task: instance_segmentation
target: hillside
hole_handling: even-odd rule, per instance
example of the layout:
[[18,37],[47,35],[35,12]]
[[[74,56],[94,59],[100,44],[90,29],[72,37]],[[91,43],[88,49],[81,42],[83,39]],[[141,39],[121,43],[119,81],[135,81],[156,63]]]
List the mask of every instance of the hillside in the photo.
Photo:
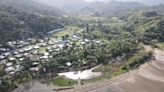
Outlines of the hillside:
[[41,14],[39,15],[34,13],[30,13],[29,11],[24,10],[20,10],[16,9],[13,7],[12,6],[0,5],[0,34],[0,42],[2,43],[7,41],[20,39],[24,39],[28,37],[36,36],[37,37],[42,36],[47,33],[47,32],[57,28],[61,28],[62,26],[63,25],[58,23],[59,20],[54,17],[50,17],[41,15]]
[[47,6],[42,4],[37,3],[32,0],[1,0],[0,3],[0,5],[4,5],[10,7],[12,7],[18,10],[22,10],[28,12],[36,13],[48,15],[55,15],[56,16],[61,14],[61,11],[58,9],[54,7]]
[[146,6],[142,4],[137,2],[123,2],[117,1],[113,1],[108,3],[98,2],[93,2],[88,5],[87,6],[82,8],[81,11],[81,12],[85,12],[93,14],[97,12],[99,12],[102,16],[105,15],[111,16],[115,15],[115,13],[121,12],[121,11],[130,9],[131,10],[138,9]]

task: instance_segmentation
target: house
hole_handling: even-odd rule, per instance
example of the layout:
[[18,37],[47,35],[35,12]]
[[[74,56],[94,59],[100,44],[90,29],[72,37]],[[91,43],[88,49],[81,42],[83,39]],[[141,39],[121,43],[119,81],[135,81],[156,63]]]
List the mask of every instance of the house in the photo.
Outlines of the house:
[[5,48],[0,48],[0,51],[3,51],[4,52],[8,50]]
[[64,44],[58,44],[59,49],[60,48],[63,48],[64,46]]
[[16,65],[15,68],[16,68],[15,71],[17,72],[22,71],[24,67],[20,65]]
[[20,54],[18,53],[20,52],[16,51],[12,53],[15,55]]
[[11,75],[16,74],[14,73],[16,72],[12,71],[8,73]]
[[40,43],[40,46],[45,47],[48,45],[45,43]]
[[95,43],[100,44],[101,42],[102,41],[94,40]]
[[44,56],[49,56],[49,54],[50,53],[46,52],[42,54],[44,54]]
[[52,47],[47,47],[47,50],[52,50]]
[[89,41],[90,43],[90,40],[85,38],[84,41],[88,43]]
[[29,56],[29,53],[24,53],[24,56]]
[[4,53],[4,57],[5,55],[6,57],[10,55],[10,53],[6,52],[8,53]]
[[38,67],[33,67],[29,69],[34,72],[38,72],[40,68]]
[[66,65],[69,67],[72,65],[71,62],[67,62]]
[[12,66],[10,66],[6,68],[5,71],[9,73],[10,72],[16,71],[14,70],[16,69]]
[[22,53],[26,50],[23,49],[20,49],[19,52]]
[[82,38],[76,35],[73,35],[72,38],[76,40],[80,40]]
[[25,51],[29,51],[33,49],[33,47],[31,46],[24,48]]
[[85,45],[87,43],[85,41],[81,41],[80,44]]
[[41,58],[45,59],[48,59],[48,56],[44,56]]
[[0,56],[0,60],[4,59],[6,57],[2,55]]
[[33,47],[35,48],[33,49],[39,49],[41,47],[37,45]]
[[12,61],[16,60],[16,58],[12,57],[10,57],[9,60]]
[[9,67],[13,65],[13,64],[14,63],[10,62],[5,65],[8,67]]
[[23,62],[21,61],[25,60],[25,58],[20,58],[19,61]]
[[50,45],[54,45],[55,43],[52,41],[48,41],[49,46]]
[[70,42],[68,41],[70,40],[61,40],[63,41],[59,41],[58,44],[64,44],[64,45]]
[[45,41],[41,39],[37,40],[40,42],[38,43],[43,43]]
[[14,56],[17,58],[20,58],[24,56],[21,54],[19,54]]
[[0,64],[6,64],[7,62],[7,60],[5,59],[3,60],[2,61],[1,59]]
[[32,66],[34,66],[34,67],[39,65],[39,63],[38,62],[34,62],[33,61]]
[[38,52],[39,51],[36,50],[32,51],[32,54],[38,54]]

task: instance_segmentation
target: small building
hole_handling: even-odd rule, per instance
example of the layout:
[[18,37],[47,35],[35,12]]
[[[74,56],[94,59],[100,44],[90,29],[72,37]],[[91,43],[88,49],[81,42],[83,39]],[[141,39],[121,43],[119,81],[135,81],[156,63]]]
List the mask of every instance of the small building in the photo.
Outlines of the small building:
[[7,59],[3,59],[5,60],[1,60],[0,63],[0,64],[4,64],[4,66],[7,62]]
[[23,62],[21,61],[25,60],[25,58],[20,58],[19,61]]
[[38,72],[40,68],[38,67],[33,67],[29,69],[34,72]]
[[16,51],[12,53],[15,55],[20,54],[18,53],[20,52]]
[[21,54],[19,54],[14,56],[17,58],[20,58],[24,56]]
[[24,67],[20,65],[16,65],[15,68],[16,68],[15,71],[17,72],[22,71]]
[[12,66],[10,66],[6,68],[5,71],[9,73],[10,72],[16,71],[14,70],[16,69]]
[[0,60],[5,59],[5,56],[1,55],[0,58]]
[[23,49],[20,49],[19,52],[22,53],[26,50]]
[[10,62],[5,65],[8,67],[9,67],[13,65],[13,64],[14,63]]
[[69,67],[72,65],[71,62],[67,62],[66,65]]
[[12,57],[10,57],[9,60],[12,61],[16,60],[16,58]]
[[39,49],[41,47],[37,45],[33,47],[35,48],[33,49]]
[[11,54],[7,52],[8,53],[4,53],[4,56],[9,56]]

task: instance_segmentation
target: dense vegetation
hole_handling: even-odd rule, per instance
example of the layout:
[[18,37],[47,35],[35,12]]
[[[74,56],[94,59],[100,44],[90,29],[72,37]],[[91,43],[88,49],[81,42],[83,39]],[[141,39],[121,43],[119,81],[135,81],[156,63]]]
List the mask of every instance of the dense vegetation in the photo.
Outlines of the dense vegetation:
[[[94,71],[108,72],[109,73],[105,78],[110,78],[136,68],[142,64],[151,57],[152,53],[141,51],[141,47],[139,43],[151,44],[155,44],[164,41],[164,26],[163,7],[162,5],[149,8],[143,8],[143,5],[134,3],[129,3],[134,6],[127,7],[127,3],[121,3],[113,2],[113,5],[117,6],[112,6],[113,10],[106,6],[102,8],[102,10],[97,12],[97,7],[101,7],[104,5],[99,5],[96,7],[90,7],[91,10],[87,11],[83,8],[82,14],[76,15],[69,14],[65,14],[66,17],[57,16],[53,14],[45,12],[38,10],[39,12],[34,13],[33,9],[27,8],[22,9],[9,5],[0,5],[0,43],[4,43],[7,41],[21,39],[25,39],[29,37],[43,37],[49,31],[66,26],[73,26],[81,28],[86,29],[78,34],[78,35],[91,41],[90,44],[84,45],[79,45],[78,42],[74,42],[71,47],[65,46],[60,52],[56,53],[52,53],[53,57],[45,63],[41,63],[40,67],[42,67],[38,73],[32,73],[28,71],[24,71],[24,72],[14,76],[5,76],[2,86],[0,84],[0,88],[3,92],[7,92],[11,89],[14,88],[19,84],[33,79],[34,78],[49,78],[50,73],[50,80],[53,76],[53,83],[62,86],[72,85],[76,83],[76,81],[66,79],[62,77],[54,78],[58,72],[62,72],[72,70],[78,70],[89,69],[95,66],[100,65],[104,65],[103,68],[98,69]],[[56,36],[63,37],[63,40],[69,38],[69,33],[74,33],[75,32],[71,27],[72,31],[63,32],[61,36],[55,35]],[[26,60],[23,64],[27,70],[31,67],[32,61]],[[3,66],[0,66],[0,77],[4,76],[5,72]],[[65,64],[69,61],[72,65],[69,67]],[[96,40],[101,41],[98,44],[94,42]],[[41,47],[39,51],[45,50],[46,49]],[[94,10],[91,15],[87,13],[90,12]],[[103,76],[98,78],[100,79],[105,77]],[[118,11],[119,8],[122,11]],[[118,5],[120,7],[117,9]],[[48,70],[45,72],[44,70]],[[129,8],[135,8],[133,9]]]
[[56,17],[48,17],[40,15],[37,15],[33,13],[23,12],[25,11],[19,11],[15,9],[11,8],[13,7],[0,6],[0,33],[1,31],[0,38],[0,42],[10,41],[11,40],[24,39],[28,37],[37,36],[43,36],[43,34],[47,34],[47,32],[57,28],[59,28],[63,27],[63,25],[58,23],[57,19],[54,18]]

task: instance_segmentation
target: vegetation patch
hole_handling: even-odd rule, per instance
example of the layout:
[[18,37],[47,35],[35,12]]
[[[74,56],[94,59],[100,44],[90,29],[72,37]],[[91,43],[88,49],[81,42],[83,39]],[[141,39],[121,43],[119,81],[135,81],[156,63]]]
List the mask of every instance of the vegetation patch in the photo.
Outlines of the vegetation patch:
[[78,83],[77,82],[77,81],[66,78],[63,76],[59,76],[61,77],[55,77],[52,82],[53,85],[62,86],[72,86]]
[[92,70],[95,72],[103,72],[104,74],[105,75],[96,78],[84,81],[85,82],[94,82],[103,80],[108,79],[110,79],[117,76],[125,73],[133,69],[135,69],[139,67],[140,65],[146,63],[144,62],[148,62],[146,61],[151,58],[152,54],[152,52],[138,51],[137,53],[127,59],[122,63],[121,63],[118,65],[111,64],[105,65],[101,65],[103,66],[96,68],[98,69]]
[[164,50],[164,42],[160,43],[158,43],[154,45],[153,46],[153,47],[158,48],[162,50]]

